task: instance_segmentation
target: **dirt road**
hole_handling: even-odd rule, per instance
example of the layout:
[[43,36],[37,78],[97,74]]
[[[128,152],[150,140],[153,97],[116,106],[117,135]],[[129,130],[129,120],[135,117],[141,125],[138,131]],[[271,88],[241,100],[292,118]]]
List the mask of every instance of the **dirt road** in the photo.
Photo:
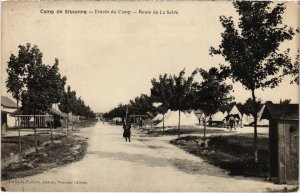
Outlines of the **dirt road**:
[[225,191],[245,191],[249,192],[260,191],[258,192],[279,189],[283,189],[286,185],[275,185],[258,178],[232,177],[225,172],[218,168],[208,164],[201,159],[187,153],[168,143],[169,138],[165,137],[152,138],[139,136],[133,129],[132,143],[126,143],[122,136],[122,127],[105,124],[98,122],[95,127],[82,129],[82,134],[89,138],[89,146],[86,156],[82,160],[63,167],[52,169],[39,175],[8,181],[2,182],[2,185],[9,191],[78,191],[82,192],[87,191],[152,191],[150,192],[165,191],[173,192],[182,191],[203,191],[208,192],[212,191],[216,192]]

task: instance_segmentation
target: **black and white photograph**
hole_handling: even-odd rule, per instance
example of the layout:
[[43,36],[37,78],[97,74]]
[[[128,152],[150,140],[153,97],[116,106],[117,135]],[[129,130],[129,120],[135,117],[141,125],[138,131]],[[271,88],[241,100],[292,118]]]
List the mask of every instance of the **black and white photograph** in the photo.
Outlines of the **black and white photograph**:
[[299,180],[299,95],[300,1],[162,1],[6,1],[1,3],[1,191],[16,192],[298,192]]

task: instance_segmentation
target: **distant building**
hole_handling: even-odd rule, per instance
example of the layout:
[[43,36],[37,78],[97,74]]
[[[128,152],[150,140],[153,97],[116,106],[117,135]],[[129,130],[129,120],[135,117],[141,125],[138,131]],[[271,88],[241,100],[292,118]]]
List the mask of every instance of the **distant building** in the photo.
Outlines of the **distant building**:
[[16,126],[15,121],[16,121],[12,113],[17,110],[17,104],[11,99],[5,96],[1,96],[1,132],[6,132],[7,130],[7,128]]
[[[25,114],[22,112],[20,112],[20,126],[23,128],[34,128],[34,124],[36,127],[37,128],[49,128],[51,127],[56,128],[61,127],[65,127],[66,123],[65,124],[67,117],[68,119],[67,114],[63,113],[59,110],[55,108],[52,108],[48,111],[50,112],[46,112],[43,114],[39,114],[35,115],[35,122],[34,120],[34,116],[30,114]],[[17,112],[15,112],[14,115],[17,116]]]
[[269,138],[270,170],[269,174],[271,178],[276,180],[279,183],[298,184],[298,176],[299,148],[299,104],[273,104],[268,101],[261,117],[261,119],[269,119]]
[[96,121],[99,121],[103,119],[103,113],[95,113],[96,117],[94,117],[98,120]]

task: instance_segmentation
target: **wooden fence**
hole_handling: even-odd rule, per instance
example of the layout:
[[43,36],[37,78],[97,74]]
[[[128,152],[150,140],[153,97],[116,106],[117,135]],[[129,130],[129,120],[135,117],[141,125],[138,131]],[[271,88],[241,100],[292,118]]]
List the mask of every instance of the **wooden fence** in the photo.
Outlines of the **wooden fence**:
[[[53,116],[51,115],[37,115],[36,114],[35,119],[36,128],[45,128],[50,127],[50,122],[53,122]],[[34,116],[32,115],[19,115],[20,117],[20,126],[23,128],[33,128],[34,126]],[[16,116],[16,121],[18,118],[18,116]]]

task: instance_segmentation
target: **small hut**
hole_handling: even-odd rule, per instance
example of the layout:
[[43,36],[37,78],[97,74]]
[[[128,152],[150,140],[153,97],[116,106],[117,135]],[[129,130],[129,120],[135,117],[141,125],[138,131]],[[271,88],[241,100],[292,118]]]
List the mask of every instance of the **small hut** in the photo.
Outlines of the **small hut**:
[[260,119],[269,119],[269,152],[270,157],[269,162],[270,165],[269,170],[269,177],[279,183],[296,184],[298,183],[298,171],[299,149],[299,104],[273,104],[267,101],[266,106]]
[[15,122],[15,118],[12,115],[13,112],[17,110],[17,105],[14,101],[9,98],[5,96],[1,96],[1,133],[4,132],[6,132],[8,127],[12,127],[16,126]]

